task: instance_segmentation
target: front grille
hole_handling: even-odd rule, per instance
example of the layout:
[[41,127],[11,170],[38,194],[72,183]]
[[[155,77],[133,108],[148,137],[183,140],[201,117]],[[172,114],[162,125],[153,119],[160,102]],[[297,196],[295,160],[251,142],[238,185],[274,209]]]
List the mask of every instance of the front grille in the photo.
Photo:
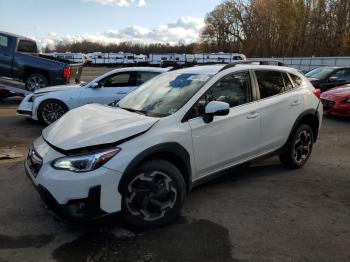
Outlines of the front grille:
[[42,166],[43,161],[42,160],[41,156],[37,153],[33,147],[31,147],[28,152],[27,158],[26,160],[27,164],[31,171],[33,176],[36,177],[40,170]]
[[324,110],[328,111],[329,110],[334,106],[335,102],[333,101],[328,100],[324,99],[321,99],[323,106]]

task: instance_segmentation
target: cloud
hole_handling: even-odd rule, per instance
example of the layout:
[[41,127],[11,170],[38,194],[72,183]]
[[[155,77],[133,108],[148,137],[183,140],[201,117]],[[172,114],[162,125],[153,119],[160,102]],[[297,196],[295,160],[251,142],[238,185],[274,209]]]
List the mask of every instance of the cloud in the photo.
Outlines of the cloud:
[[200,33],[204,26],[204,22],[202,18],[182,17],[176,21],[161,25],[151,29],[138,26],[131,26],[116,30],[109,30],[96,34],[87,34],[65,35],[61,36],[53,32],[38,40],[39,45],[42,47],[54,47],[59,42],[69,43],[80,42],[85,40],[103,44],[118,43],[127,41],[145,43],[163,43],[176,44],[180,42],[180,41],[187,44],[197,41]]
[[145,0],[108,0],[80,0],[83,2],[93,2],[101,5],[110,6],[128,7],[132,4],[136,3],[137,6],[141,7],[146,5],[146,4]]

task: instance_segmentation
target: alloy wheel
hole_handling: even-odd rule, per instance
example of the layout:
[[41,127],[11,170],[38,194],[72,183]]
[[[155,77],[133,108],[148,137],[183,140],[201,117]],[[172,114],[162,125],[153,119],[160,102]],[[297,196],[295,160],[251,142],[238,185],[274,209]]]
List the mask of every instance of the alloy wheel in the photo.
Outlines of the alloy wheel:
[[132,215],[140,217],[146,221],[152,221],[160,219],[165,215],[167,211],[171,210],[174,206],[176,202],[178,193],[171,178],[163,172],[157,171],[152,171],[154,172],[138,174],[128,185],[128,195],[125,199],[125,203],[128,210]]
[[302,163],[307,160],[310,155],[311,151],[312,143],[312,137],[310,133],[306,130],[303,130],[303,131],[299,133],[294,143],[293,151],[293,155],[294,159],[298,164]]
[[42,109],[42,117],[44,121],[48,124],[50,124],[57,120],[58,119],[66,112],[64,108],[59,104],[55,102],[49,102],[45,104]]
[[43,88],[46,86],[46,81],[39,76],[33,76],[29,78],[27,82],[27,89],[32,92],[38,89]]

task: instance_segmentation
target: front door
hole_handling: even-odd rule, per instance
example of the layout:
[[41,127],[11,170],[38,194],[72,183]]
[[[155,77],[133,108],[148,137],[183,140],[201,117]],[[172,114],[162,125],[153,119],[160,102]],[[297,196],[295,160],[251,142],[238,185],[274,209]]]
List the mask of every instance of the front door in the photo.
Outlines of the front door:
[[[189,124],[192,130],[192,135],[197,174],[196,179],[226,168],[245,160],[249,157],[254,156],[258,152],[260,144],[260,118],[256,103],[257,102],[253,102],[252,91],[252,84],[249,71],[243,71],[230,74],[224,77],[212,86],[193,107],[189,113],[190,117]],[[214,100],[226,102],[230,104],[230,111],[228,115],[224,116],[215,116],[211,123],[205,123],[202,117],[204,113],[204,109],[207,103]]]

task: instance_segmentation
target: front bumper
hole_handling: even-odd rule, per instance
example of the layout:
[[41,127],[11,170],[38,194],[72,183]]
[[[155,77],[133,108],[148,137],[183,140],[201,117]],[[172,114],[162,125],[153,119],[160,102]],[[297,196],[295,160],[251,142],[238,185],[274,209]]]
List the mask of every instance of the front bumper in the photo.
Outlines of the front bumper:
[[20,104],[17,110],[17,114],[20,115],[33,118],[35,120],[37,120],[33,111],[33,102],[30,102],[31,95],[29,95],[25,97]]
[[[55,151],[40,138],[34,144],[34,149],[36,156],[32,157],[29,153],[25,162],[25,169],[28,176],[38,191],[45,204],[60,217],[71,220],[89,220],[111,213],[115,213],[121,210],[121,196],[118,190],[119,182],[121,178],[121,173],[107,168],[102,167],[96,170],[85,173],[77,173],[55,169],[51,166],[51,162],[58,157],[63,156]],[[38,163],[38,159],[42,157],[42,164]]]

